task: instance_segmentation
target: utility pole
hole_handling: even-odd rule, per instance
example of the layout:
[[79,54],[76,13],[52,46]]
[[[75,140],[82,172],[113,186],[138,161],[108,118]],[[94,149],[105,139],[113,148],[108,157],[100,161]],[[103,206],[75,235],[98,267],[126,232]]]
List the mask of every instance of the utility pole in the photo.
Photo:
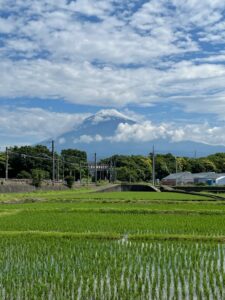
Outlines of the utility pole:
[[194,153],[194,157],[196,160],[197,156],[197,151],[195,149]]
[[176,179],[176,187],[178,183],[177,177],[178,169],[177,161],[177,157],[175,156],[174,155],[175,159],[175,165]]
[[89,163],[87,163],[87,186],[89,186]]
[[95,184],[97,184],[97,155],[95,152],[94,156],[95,164]]
[[152,159],[152,185],[155,186],[155,149],[153,144]]
[[110,160],[110,172],[109,177],[110,175],[110,180],[109,180],[111,184],[112,182],[112,157]]
[[117,176],[116,165],[116,159],[114,159],[114,184],[117,180]]
[[57,180],[59,183],[59,157],[57,160]]
[[6,153],[5,168],[5,180],[8,180],[8,172],[9,162],[8,164],[9,160],[9,156],[8,149],[6,146]]
[[62,156],[62,179],[64,183],[64,181],[65,177],[64,179],[65,175],[64,164],[64,159]]
[[80,186],[82,182],[82,176],[81,171],[82,173],[81,166],[81,162],[79,165],[79,173],[80,171],[79,178],[80,176],[79,180],[80,178]]
[[54,185],[55,177],[55,147],[54,140],[52,140],[52,181]]

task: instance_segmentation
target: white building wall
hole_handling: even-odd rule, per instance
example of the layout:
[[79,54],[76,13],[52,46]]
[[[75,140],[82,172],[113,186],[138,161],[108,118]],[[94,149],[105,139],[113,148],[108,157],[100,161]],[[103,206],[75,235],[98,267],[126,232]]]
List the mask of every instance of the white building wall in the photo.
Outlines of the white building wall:
[[220,177],[216,179],[216,183],[214,184],[219,185],[225,185],[225,176],[221,176],[223,177]]

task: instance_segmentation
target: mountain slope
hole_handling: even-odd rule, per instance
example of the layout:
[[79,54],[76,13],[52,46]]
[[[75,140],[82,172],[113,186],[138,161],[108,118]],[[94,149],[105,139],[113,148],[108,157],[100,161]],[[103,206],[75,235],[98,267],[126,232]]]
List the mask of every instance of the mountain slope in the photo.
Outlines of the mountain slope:
[[213,146],[202,143],[197,143],[192,141],[172,142],[167,138],[162,138],[147,142],[135,142],[131,141],[125,142],[119,142],[111,137],[114,137],[118,127],[121,124],[136,125],[136,121],[115,110],[101,110],[100,112],[85,119],[83,123],[78,127],[56,138],[55,143],[57,151],[69,148],[75,148],[86,151],[88,154],[89,159],[92,159],[95,151],[100,158],[115,154],[139,154],[146,155],[152,151],[153,143],[155,146],[156,152],[161,153],[166,153],[170,152],[175,155],[192,156],[196,154],[199,156],[205,156],[217,152],[225,152],[225,146]]

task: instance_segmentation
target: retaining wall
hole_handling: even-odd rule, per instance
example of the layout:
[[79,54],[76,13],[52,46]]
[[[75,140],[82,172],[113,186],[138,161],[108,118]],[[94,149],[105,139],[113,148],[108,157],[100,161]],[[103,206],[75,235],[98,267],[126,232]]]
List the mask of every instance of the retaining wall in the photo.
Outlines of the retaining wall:
[[112,186],[104,188],[98,191],[105,192],[126,192],[130,191],[135,192],[153,192],[155,191],[151,186],[142,184],[120,184]]

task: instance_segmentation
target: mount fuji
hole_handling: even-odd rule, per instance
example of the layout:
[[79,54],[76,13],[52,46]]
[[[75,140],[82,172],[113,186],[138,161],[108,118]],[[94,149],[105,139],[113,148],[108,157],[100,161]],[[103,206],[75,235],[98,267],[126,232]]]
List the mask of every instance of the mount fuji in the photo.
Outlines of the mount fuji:
[[60,151],[63,149],[74,148],[86,151],[89,159],[93,159],[94,153],[97,153],[98,159],[117,154],[129,155],[133,154],[148,155],[152,150],[154,144],[157,153],[171,153],[175,155],[188,156],[193,156],[196,151],[198,156],[204,156],[218,152],[225,152],[225,146],[214,146],[203,143],[199,143],[191,141],[172,142],[168,137],[153,138],[147,141],[143,137],[143,142],[139,140],[137,141],[127,139],[127,141],[122,141],[114,138],[118,131],[118,127],[125,126],[131,127],[139,124],[137,121],[121,113],[114,109],[105,109],[87,118],[77,127],[55,138],[56,151]]

